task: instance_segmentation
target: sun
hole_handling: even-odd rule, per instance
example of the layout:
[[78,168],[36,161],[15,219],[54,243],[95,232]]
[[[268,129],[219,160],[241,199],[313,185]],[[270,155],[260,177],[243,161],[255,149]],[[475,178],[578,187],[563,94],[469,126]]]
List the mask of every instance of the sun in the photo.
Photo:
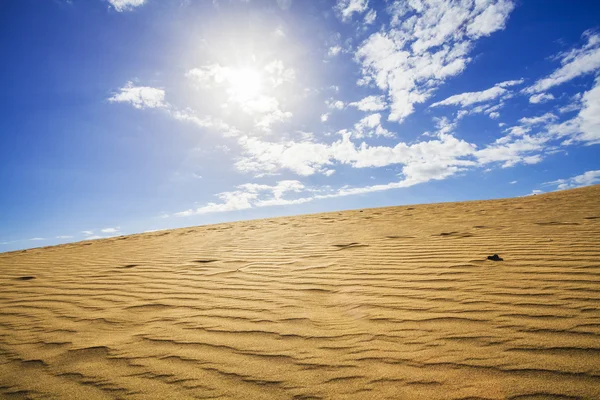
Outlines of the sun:
[[231,70],[228,77],[229,85],[230,85],[229,92],[230,95],[235,101],[242,102],[250,100],[256,97],[261,93],[262,83],[262,79],[261,75],[257,70],[250,68],[242,68],[240,69],[235,69]]

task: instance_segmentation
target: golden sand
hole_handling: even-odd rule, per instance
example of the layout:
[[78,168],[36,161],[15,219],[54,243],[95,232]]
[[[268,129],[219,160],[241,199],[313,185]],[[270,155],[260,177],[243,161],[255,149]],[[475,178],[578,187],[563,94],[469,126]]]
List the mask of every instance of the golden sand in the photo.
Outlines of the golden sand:
[[[596,186],[523,198],[383,208],[241,222],[173,230],[0,254],[0,398],[158,399],[201,399],[224,398],[251,399],[318,399],[325,398],[390,399],[543,399],[600,398],[600,186]],[[497,252],[505,261],[490,261],[485,258]]]

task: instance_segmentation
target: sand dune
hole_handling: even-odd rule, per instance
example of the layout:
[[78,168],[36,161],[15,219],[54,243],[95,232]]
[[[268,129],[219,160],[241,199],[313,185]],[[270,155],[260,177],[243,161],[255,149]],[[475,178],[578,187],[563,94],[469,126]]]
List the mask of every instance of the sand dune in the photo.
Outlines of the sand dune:
[[[251,221],[173,230],[0,254],[0,396],[4,398],[159,399],[267,398],[286,399],[352,398],[357,399],[600,399],[600,185],[586,188],[516,199],[395,207]],[[485,259],[497,252],[505,261]]]

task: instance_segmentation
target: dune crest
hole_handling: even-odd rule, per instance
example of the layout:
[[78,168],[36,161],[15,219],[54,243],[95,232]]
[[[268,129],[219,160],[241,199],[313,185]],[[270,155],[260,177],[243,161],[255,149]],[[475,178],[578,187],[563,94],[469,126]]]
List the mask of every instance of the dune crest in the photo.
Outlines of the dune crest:
[[[0,398],[158,399],[201,399],[224,398],[255,399],[369,399],[591,399],[600,397],[600,185],[516,199],[392,207],[250,221],[173,230],[0,254]],[[496,253],[503,261],[486,258]]]

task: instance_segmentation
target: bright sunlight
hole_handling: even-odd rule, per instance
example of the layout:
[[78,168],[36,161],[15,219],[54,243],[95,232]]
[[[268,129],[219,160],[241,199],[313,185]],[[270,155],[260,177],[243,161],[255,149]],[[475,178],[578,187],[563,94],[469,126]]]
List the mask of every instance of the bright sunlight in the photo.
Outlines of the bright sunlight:
[[244,68],[240,69],[230,69],[228,76],[230,87],[228,91],[232,99],[238,102],[242,102],[250,100],[258,96],[261,91],[262,81],[260,73],[258,71],[251,68]]

